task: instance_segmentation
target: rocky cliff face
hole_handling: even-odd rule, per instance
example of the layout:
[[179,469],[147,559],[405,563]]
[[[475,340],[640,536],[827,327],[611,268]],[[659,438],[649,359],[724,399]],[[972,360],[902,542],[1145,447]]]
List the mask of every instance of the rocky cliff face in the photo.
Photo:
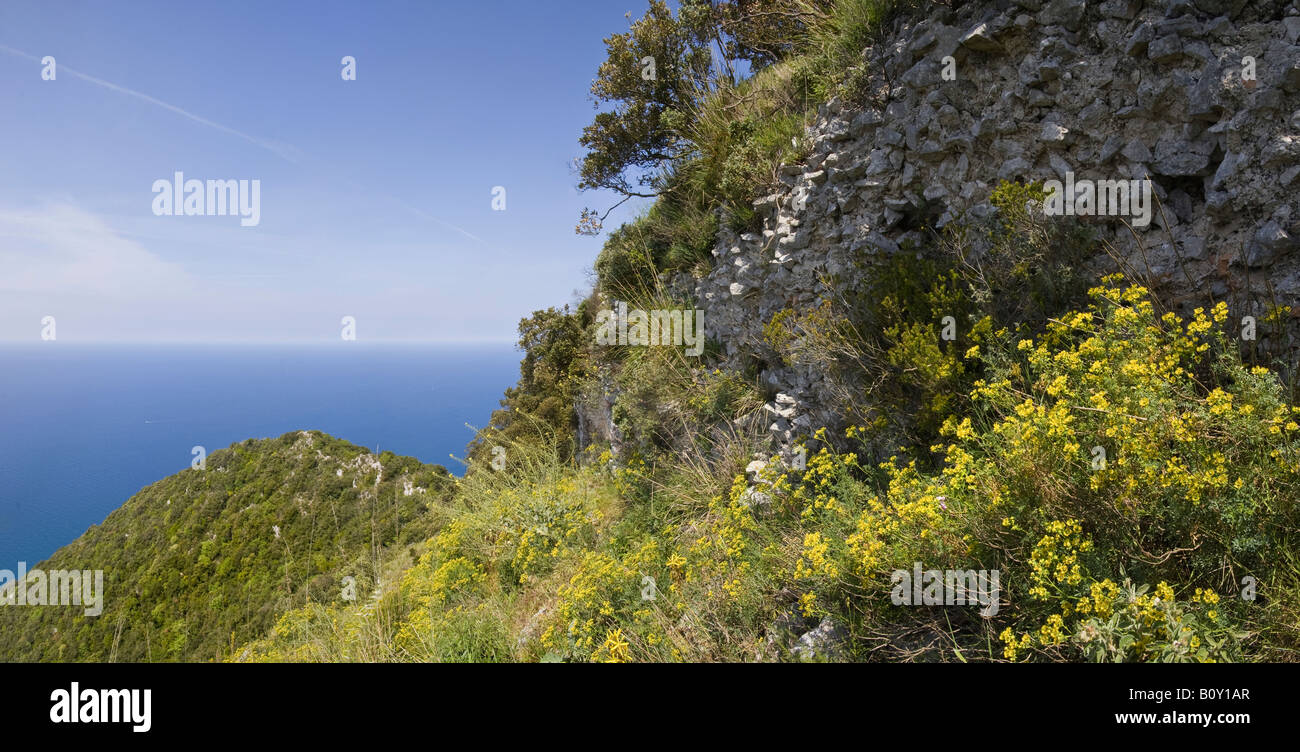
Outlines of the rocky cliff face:
[[[705,310],[706,329],[737,367],[748,354],[763,351],[763,326],[782,308],[812,309],[827,294],[823,280],[853,273],[857,261],[895,254],[922,230],[994,214],[989,195],[1001,180],[1148,179],[1158,204],[1150,224],[1137,228],[1130,217],[1089,217],[1102,239],[1114,245],[1123,266],[1177,305],[1227,299],[1235,316],[1258,315],[1275,302],[1300,307],[1300,24],[1297,2],[1081,0],[1018,0],[945,9],[925,20],[899,24],[888,42],[864,53],[871,103],[857,108],[831,100],[805,135],[812,151],[804,163],[781,168],[781,190],[754,202],[763,219],[762,233],[719,234],[712,271],[703,278],[678,277],[673,284]],[[784,441],[835,419],[823,373],[775,364],[762,374],[776,392],[770,429]]]

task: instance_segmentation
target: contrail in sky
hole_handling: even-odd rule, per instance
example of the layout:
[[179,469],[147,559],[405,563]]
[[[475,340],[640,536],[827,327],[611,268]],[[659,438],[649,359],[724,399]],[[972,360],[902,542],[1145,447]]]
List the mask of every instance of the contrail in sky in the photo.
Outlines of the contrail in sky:
[[[59,63],[57,70],[59,74],[67,74],[101,87],[145,101],[182,116],[193,121],[239,138],[271,152],[294,164],[300,164],[303,153],[295,147],[259,138],[202,117],[143,93],[88,75]],[[487,244],[482,239],[463,229],[407,204],[395,198],[389,197],[398,205],[410,212],[449,228],[477,242]],[[37,63],[41,63],[41,58],[0,43],[0,50]]]
[[[261,139],[207,119],[143,93],[82,73],[60,63],[56,71],[61,74],[68,74],[107,89],[146,101],[199,123],[240,138],[272,152],[291,162],[297,163],[299,159],[298,151],[292,147]],[[0,50],[39,63],[42,59],[0,43]]]

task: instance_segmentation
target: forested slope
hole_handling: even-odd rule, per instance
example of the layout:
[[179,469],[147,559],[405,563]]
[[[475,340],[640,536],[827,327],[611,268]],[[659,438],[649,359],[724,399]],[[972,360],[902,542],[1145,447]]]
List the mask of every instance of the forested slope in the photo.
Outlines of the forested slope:
[[293,432],[276,439],[248,440],[209,455],[204,469],[188,469],[142,489],[99,524],[37,566],[43,570],[104,570],[103,614],[88,617],[79,606],[0,607],[0,660],[205,660],[223,657],[232,647],[265,632],[283,610],[312,601],[343,602],[345,577],[354,577],[357,600],[366,598],[388,556],[410,556],[401,547],[422,541],[432,532],[429,509],[452,484],[445,470],[386,452],[378,458],[364,449],[317,432]]

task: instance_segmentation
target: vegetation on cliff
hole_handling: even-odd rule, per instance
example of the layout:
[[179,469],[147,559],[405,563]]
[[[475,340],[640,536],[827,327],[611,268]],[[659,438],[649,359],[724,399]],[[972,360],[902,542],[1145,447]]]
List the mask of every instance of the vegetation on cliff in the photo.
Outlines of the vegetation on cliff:
[[[921,228],[927,240],[827,281],[822,305],[774,313],[764,328],[765,343],[747,358],[725,359],[714,344],[698,359],[679,347],[596,346],[594,312],[618,299],[643,309],[689,307],[694,301],[674,299],[671,275],[707,265],[718,227],[753,228],[752,202],[776,183],[779,165],[800,158],[804,125],[833,91],[860,105],[876,94],[860,67],[862,49],[894,14],[912,6],[870,0],[683,2],[677,14],[656,1],[628,33],[607,39],[609,54],[592,91],[610,107],[582,136],[584,184],[656,201],[643,215],[611,233],[597,262],[593,295],[573,310],[542,310],[520,324],[521,379],[471,447],[465,478],[389,457],[382,481],[360,469],[331,486],[335,466],[301,454],[300,439],[285,436],[267,473],[239,447],[214,455],[206,477],[187,471],[145,491],[85,539],[103,548],[141,525],[154,542],[124,555],[136,597],[96,623],[74,622],[53,642],[34,638],[29,658],[115,656],[291,661],[1193,661],[1298,660],[1300,624],[1300,411],[1286,369],[1256,350],[1243,351],[1221,302],[1181,317],[1136,277],[1098,276],[1107,248],[1076,220],[1043,218],[1038,185],[1001,183],[990,197],[994,217]],[[838,425],[810,426],[797,450],[781,453],[767,430],[766,403],[775,397],[759,374],[781,364],[802,364],[832,375]],[[899,606],[897,573],[925,569],[1000,573],[996,602],[954,607]],[[362,603],[315,595],[330,592],[337,577],[369,562],[377,584]],[[289,540],[322,540],[327,508],[353,511],[326,528],[330,540],[306,553],[266,539],[271,524],[293,532]],[[143,509],[185,495],[185,527],[173,530]],[[608,404],[606,433],[581,430],[585,409]],[[360,451],[316,435],[328,453],[355,461]],[[396,493],[401,475],[429,489],[419,497]],[[237,599],[228,589],[254,588],[265,600]],[[579,229],[594,231],[602,212],[588,211]],[[250,557],[238,543],[252,536],[263,554]],[[654,57],[656,78],[642,77],[645,57]],[[148,627],[113,636],[118,623]],[[76,544],[55,556],[76,562]]]
[[[607,452],[584,465],[561,461],[543,446],[511,445],[520,462],[505,471],[478,471],[460,482],[447,522],[376,612],[314,605],[288,613],[269,637],[251,646],[250,657],[271,660],[1096,660],[1210,661],[1296,658],[1295,542],[1300,484],[1300,427],[1277,376],[1264,367],[1247,367],[1220,329],[1226,313],[1220,305],[1186,320],[1157,310],[1146,290],[1110,279],[1090,291],[1090,305],[1053,321],[1038,337],[1022,339],[1000,329],[961,356],[985,374],[954,400],[937,447],[908,447],[881,463],[869,463],[859,448],[872,429],[853,426],[837,437],[822,429],[810,438],[805,469],[769,464],[750,479],[743,470],[753,438],[738,432],[695,437],[703,450],[686,455],[654,450],[616,460]],[[914,608],[894,604],[892,571],[910,571],[916,561],[928,568],[1001,571],[999,607],[987,618],[973,608]],[[829,639],[801,651],[796,639],[820,624],[833,624]],[[940,458],[930,471],[917,462],[919,453]]]
[[[1232,337],[1223,306],[1209,302],[1185,320],[1135,280],[1096,276],[1108,249],[1078,222],[1048,220],[1032,210],[1039,186],[1004,182],[993,192],[994,218],[956,222],[884,262],[866,259],[849,279],[828,279],[823,306],[779,311],[766,325],[767,345],[740,371],[723,367],[716,351],[694,360],[675,348],[594,347],[592,311],[617,299],[643,309],[691,305],[668,292],[667,276],[705,266],[719,223],[750,230],[753,200],[776,184],[777,165],[800,158],[802,129],[815,105],[835,93],[862,104],[874,96],[858,56],[899,6],[863,0],[755,3],[685,4],[676,16],[657,3],[627,34],[615,36],[593,92],[615,108],[584,133],[583,185],[657,198],[647,213],[611,233],[596,264],[597,287],[576,313],[547,311],[521,328],[529,368],[564,388],[542,392],[578,403],[593,392],[612,401],[613,443],[575,444],[575,411],[529,412],[534,397],[507,398],[503,424],[550,424],[552,441],[489,428],[477,448],[501,447],[510,462],[495,471],[480,461],[458,485],[451,521],[384,600],[382,617],[319,605],[294,611],[250,651],[258,659],[682,661],[716,660],[1127,661],[1296,660],[1297,651],[1297,410],[1279,372]],[[801,463],[777,456],[765,430],[761,369],[798,362],[833,373],[845,424],[809,430]],[[928,568],[1001,572],[996,609],[897,606],[894,573]],[[723,66],[705,69],[696,56],[712,43],[726,50]],[[645,57],[655,57],[660,84],[647,88],[639,74]],[[941,337],[944,315],[960,322],[956,338]],[[590,210],[579,229],[595,230],[602,215]],[[349,634],[367,634],[362,657]]]

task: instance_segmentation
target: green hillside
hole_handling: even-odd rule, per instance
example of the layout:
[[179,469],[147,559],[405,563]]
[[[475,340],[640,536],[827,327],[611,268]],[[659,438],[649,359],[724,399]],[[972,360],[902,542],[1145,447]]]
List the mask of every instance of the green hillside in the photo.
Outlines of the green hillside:
[[346,576],[354,577],[357,600],[367,598],[387,557],[411,556],[404,550],[431,534],[429,510],[453,482],[444,469],[386,452],[378,458],[364,449],[317,432],[293,432],[276,439],[249,440],[210,454],[203,470],[189,469],[145,487],[99,524],[40,564],[40,569],[103,569],[105,595],[102,615],[89,617],[78,607],[0,607],[0,661],[208,660],[222,658],[236,645],[265,632],[282,611],[310,602],[341,600]]

